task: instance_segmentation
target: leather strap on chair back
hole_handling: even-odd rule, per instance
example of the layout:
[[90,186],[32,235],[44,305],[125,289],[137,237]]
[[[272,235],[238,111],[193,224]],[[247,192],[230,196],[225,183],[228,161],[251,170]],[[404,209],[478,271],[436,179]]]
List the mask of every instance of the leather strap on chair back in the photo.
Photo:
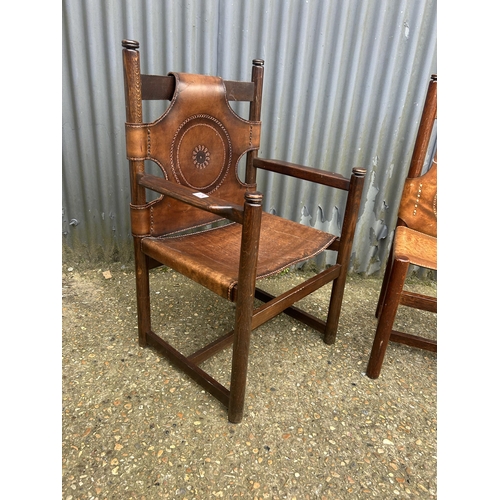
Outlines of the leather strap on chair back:
[[431,236],[437,237],[437,163],[433,163],[430,169],[423,176],[412,178],[406,178],[401,201],[398,216],[408,227]]
[[[249,187],[238,179],[237,168],[240,159],[247,151],[259,149],[261,122],[246,120],[238,116],[229,105],[223,80],[217,77],[180,73],[171,73],[175,79],[175,89],[170,106],[160,118],[153,123],[137,124],[126,123],[128,160],[152,160],[159,165],[166,179],[238,204],[243,204],[244,191]],[[147,211],[151,236],[157,236],[199,226],[217,220],[216,216],[185,205],[173,199],[162,197],[142,207]]]

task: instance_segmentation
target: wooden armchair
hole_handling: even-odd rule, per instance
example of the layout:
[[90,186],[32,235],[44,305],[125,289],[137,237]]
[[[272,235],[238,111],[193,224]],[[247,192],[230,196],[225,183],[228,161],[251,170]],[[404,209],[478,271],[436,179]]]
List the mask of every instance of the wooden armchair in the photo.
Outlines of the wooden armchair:
[[[254,60],[251,82],[234,82],[211,76],[177,73],[161,76],[140,74],[139,43],[125,39],[122,43],[125,82],[127,155],[130,165],[131,204],[130,211],[135,253],[139,344],[156,348],[227,407],[229,421],[239,423],[243,416],[251,331],[283,311],[321,332],[326,343],[333,343],[336,335],[365,173],[363,169],[353,169],[350,179],[333,173],[283,162],[258,158],[261,130],[260,120],[264,65],[263,60]],[[162,264],[169,267],[236,304],[234,330],[192,354],[182,354],[152,329],[150,311],[149,270]],[[256,172],[259,168],[348,191],[341,238],[262,211],[262,194],[256,190]],[[266,277],[312,257],[325,250],[337,252],[336,264],[276,298],[255,287],[256,279]],[[330,282],[333,286],[329,311],[326,320],[314,317],[293,306],[295,302]],[[226,388],[200,367],[202,363],[217,352],[232,345],[233,352],[230,387]],[[142,123],[142,101],[149,99],[170,101],[170,105],[158,119],[150,123]],[[227,101],[250,101],[249,120],[243,119],[233,111]],[[163,178],[145,173],[144,162],[150,159],[160,167]],[[238,178],[237,165],[246,153],[245,180]],[[161,197],[147,202],[146,189],[159,193]],[[254,299],[260,300],[263,304],[254,309]]]
[[428,150],[431,133],[437,114],[437,76],[433,75],[429,84],[426,100],[407,179],[406,179],[399,208],[396,228],[376,311],[377,327],[366,372],[368,377],[375,379],[379,377],[384,358],[389,341],[400,343],[437,353],[437,341],[392,329],[400,305],[431,312],[437,313],[437,298],[411,292],[404,288],[410,264],[437,271],[437,152],[428,171],[422,175],[425,156]]

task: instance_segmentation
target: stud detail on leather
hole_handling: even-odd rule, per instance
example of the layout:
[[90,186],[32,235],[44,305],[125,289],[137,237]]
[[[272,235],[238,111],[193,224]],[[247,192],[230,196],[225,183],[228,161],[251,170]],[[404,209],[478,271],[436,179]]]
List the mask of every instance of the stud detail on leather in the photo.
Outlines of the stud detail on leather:
[[210,153],[208,149],[203,145],[199,145],[194,148],[192,156],[193,161],[194,165],[198,168],[206,168],[210,161]]

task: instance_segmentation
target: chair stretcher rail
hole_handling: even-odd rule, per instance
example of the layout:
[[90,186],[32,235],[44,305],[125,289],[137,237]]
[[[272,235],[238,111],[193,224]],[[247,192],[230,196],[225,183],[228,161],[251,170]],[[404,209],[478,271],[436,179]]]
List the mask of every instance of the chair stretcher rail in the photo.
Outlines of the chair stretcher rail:
[[228,407],[229,399],[229,390],[204,371],[174,348],[170,344],[153,332],[149,331],[147,334],[148,344],[153,346],[160,350],[170,361],[192,378],[203,387],[223,404]]

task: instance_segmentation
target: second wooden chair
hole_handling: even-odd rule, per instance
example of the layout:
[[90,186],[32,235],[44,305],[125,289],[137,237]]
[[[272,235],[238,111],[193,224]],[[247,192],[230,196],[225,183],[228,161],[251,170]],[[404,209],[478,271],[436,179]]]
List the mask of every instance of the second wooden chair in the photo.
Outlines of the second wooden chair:
[[428,172],[422,174],[425,156],[428,151],[431,134],[437,115],[437,78],[434,74],[429,84],[426,100],[407,179],[405,183],[398,213],[398,220],[379,298],[376,314],[378,322],[366,372],[368,377],[375,379],[379,377],[389,341],[400,343],[434,352],[437,352],[437,342],[424,336],[418,336],[392,329],[399,306],[405,306],[425,311],[437,313],[437,298],[412,292],[405,289],[406,278],[411,265],[433,270],[437,270],[437,153]]

